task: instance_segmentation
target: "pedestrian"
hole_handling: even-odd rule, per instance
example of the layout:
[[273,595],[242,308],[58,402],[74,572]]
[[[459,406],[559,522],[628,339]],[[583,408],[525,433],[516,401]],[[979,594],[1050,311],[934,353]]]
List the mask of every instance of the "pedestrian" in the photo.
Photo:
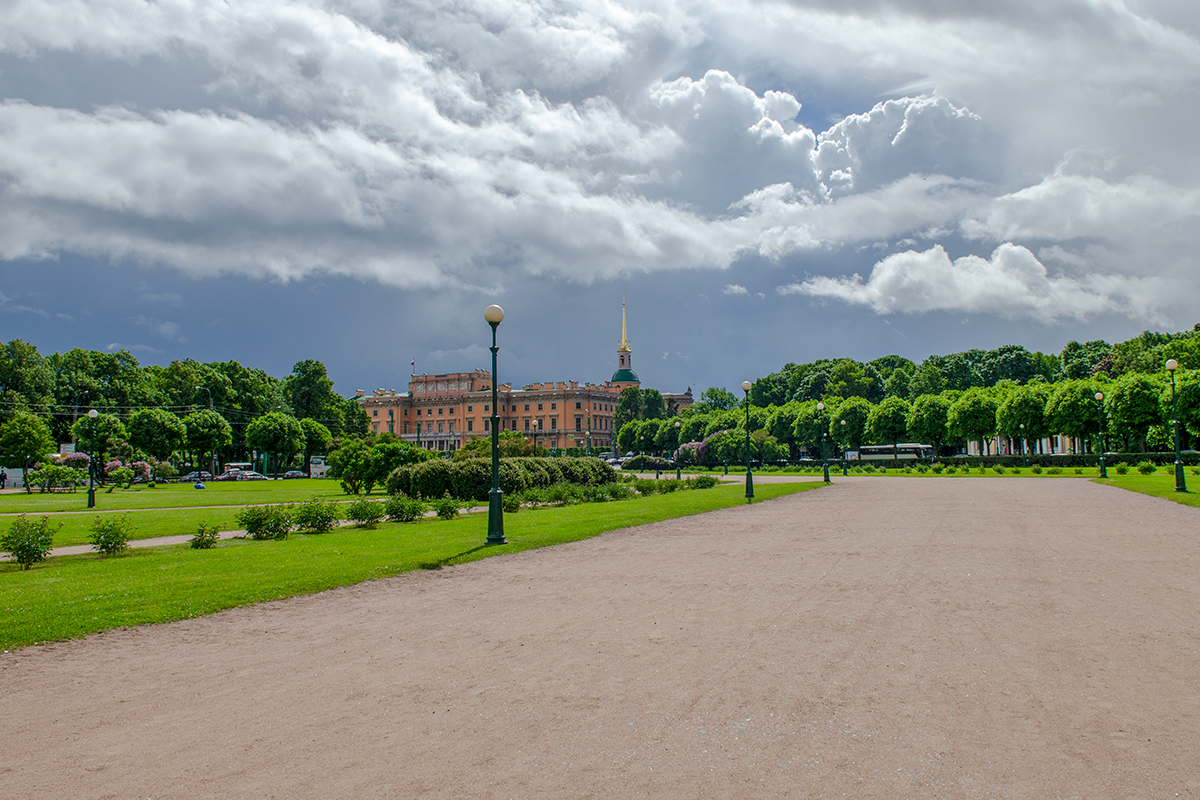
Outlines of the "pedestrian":
[[8,477],[7,472],[0,468],[0,490],[5,489]]

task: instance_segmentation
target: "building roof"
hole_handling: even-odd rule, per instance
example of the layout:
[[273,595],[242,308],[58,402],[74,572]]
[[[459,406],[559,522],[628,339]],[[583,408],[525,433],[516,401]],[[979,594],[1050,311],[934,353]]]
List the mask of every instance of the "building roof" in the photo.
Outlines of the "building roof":
[[620,369],[615,372],[610,380],[611,383],[640,383],[640,379],[634,371],[630,369]]

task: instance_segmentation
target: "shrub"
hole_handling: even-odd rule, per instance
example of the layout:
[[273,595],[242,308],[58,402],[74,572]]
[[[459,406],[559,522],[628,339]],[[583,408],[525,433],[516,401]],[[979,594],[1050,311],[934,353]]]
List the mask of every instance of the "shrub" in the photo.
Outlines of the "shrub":
[[1128,473],[1129,467],[1128,463],[1123,462],[1119,462],[1115,467],[1116,472],[1120,475],[1124,475]]
[[297,507],[292,517],[296,530],[320,534],[329,532],[335,528],[340,518],[339,507],[332,501],[323,501],[315,495],[308,500],[301,502]]
[[6,552],[25,570],[30,569],[34,563],[44,561],[51,551],[53,534],[62,526],[62,522],[51,528],[49,517],[44,516],[37,520],[32,520],[22,513],[14,522],[0,540],[0,551]]
[[1189,469],[1189,473],[1193,475],[1200,475],[1200,467],[1192,467]]
[[1083,471],[1082,468],[1075,468],[1073,472],[1077,475],[1081,475]]
[[453,496],[465,500],[483,501],[487,499],[491,486],[491,463],[489,459],[477,458],[471,458],[452,462],[452,467],[450,475],[450,488]]
[[928,465],[921,464],[916,467],[917,472],[921,474],[925,474],[931,469]]
[[68,489],[73,492],[76,487],[86,485],[89,480],[84,470],[71,467],[51,464],[44,464],[29,472],[26,481],[30,487],[38,487],[40,492],[46,492],[58,489]]
[[111,493],[115,488],[127,489],[131,487],[134,476],[134,471],[127,467],[119,466],[107,471],[107,475],[110,485],[105,493]]
[[1058,467],[1051,467],[1046,470],[1048,474],[1053,475],[1057,475],[1062,474],[1062,469]]
[[411,489],[407,494],[425,497],[440,497],[452,490],[451,480],[452,472],[451,462],[441,459],[435,459],[415,465],[411,473]]
[[189,546],[193,549],[213,549],[219,538],[217,526],[212,526],[201,523],[197,528],[197,531],[189,541]]
[[1021,475],[1022,473],[1022,468],[1018,467],[1013,467],[1012,471],[1014,475]]
[[1033,464],[1030,468],[1031,473],[1037,475],[1041,474],[1043,470],[1042,469],[1041,465],[1037,464]]
[[651,479],[638,479],[634,481],[634,487],[639,494],[648,496],[656,493],[660,491],[659,484],[662,482]]
[[940,463],[936,463],[932,465],[931,470],[936,474],[940,474],[944,471],[945,467]]
[[422,517],[426,509],[425,503],[420,498],[413,498],[403,494],[397,494],[386,502],[384,509],[388,519],[400,522],[413,522]]
[[1136,468],[1139,473],[1143,475],[1149,475],[1155,473],[1157,470],[1157,465],[1149,461],[1142,461],[1137,464]]
[[502,506],[505,513],[517,513],[521,507],[521,497],[518,495],[502,495]]
[[712,488],[720,482],[715,476],[709,475],[699,475],[685,479],[686,487],[692,489],[707,489]]
[[293,521],[288,509],[281,506],[254,506],[245,509],[237,515],[236,519],[252,539],[259,540],[273,539],[278,540],[286,539],[293,528]]
[[431,501],[438,517],[445,520],[449,520],[454,518],[460,513],[460,506],[457,500],[451,496],[448,489],[440,500]]
[[386,516],[385,504],[381,502],[368,500],[363,497],[350,503],[346,509],[346,518],[354,522],[358,528],[375,529]]
[[123,514],[119,516],[113,515],[105,517],[97,516],[91,528],[90,540],[94,549],[105,555],[115,555],[128,548],[128,541],[131,534],[136,530],[136,526],[131,523],[127,514]]
[[952,475],[957,474],[958,471],[956,467],[952,466],[946,468],[946,474]]

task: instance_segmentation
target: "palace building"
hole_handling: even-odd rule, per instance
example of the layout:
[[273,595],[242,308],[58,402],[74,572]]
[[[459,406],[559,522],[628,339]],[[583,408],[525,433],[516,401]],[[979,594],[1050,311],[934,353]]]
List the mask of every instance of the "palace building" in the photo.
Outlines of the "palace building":
[[[640,387],[640,380],[632,368],[632,349],[627,337],[625,311],[623,302],[621,339],[617,350],[618,370],[603,384],[556,381],[530,384],[515,390],[510,383],[497,386],[499,404],[498,415],[501,429],[522,432],[533,444],[550,449],[592,448],[612,451],[616,432],[612,428],[612,420],[621,391],[630,386]],[[356,398],[368,414],[371,431],[389,433],[427,449],[442,451],[457,450],[473,439],[489,436],[493,381],[489,369],[469,372],[411,375],[407,392],[380,389],[368,396],[360,390]],[[692,404],[691,388],[680,394],[663,394],[664,402],[672,403],[680,410]]]

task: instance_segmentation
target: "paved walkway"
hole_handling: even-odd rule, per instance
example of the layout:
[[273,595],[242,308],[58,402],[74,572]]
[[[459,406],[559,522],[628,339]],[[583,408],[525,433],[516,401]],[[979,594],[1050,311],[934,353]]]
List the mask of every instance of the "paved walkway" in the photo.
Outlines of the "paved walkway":
[[1200,789],[1200,510],[1079,480],[859,478],[796,496],[608,534],[588,541],[414,574],[161,626],[146,626],[0,655],[0,797],[41,798],[889,798],[1198,798]]

